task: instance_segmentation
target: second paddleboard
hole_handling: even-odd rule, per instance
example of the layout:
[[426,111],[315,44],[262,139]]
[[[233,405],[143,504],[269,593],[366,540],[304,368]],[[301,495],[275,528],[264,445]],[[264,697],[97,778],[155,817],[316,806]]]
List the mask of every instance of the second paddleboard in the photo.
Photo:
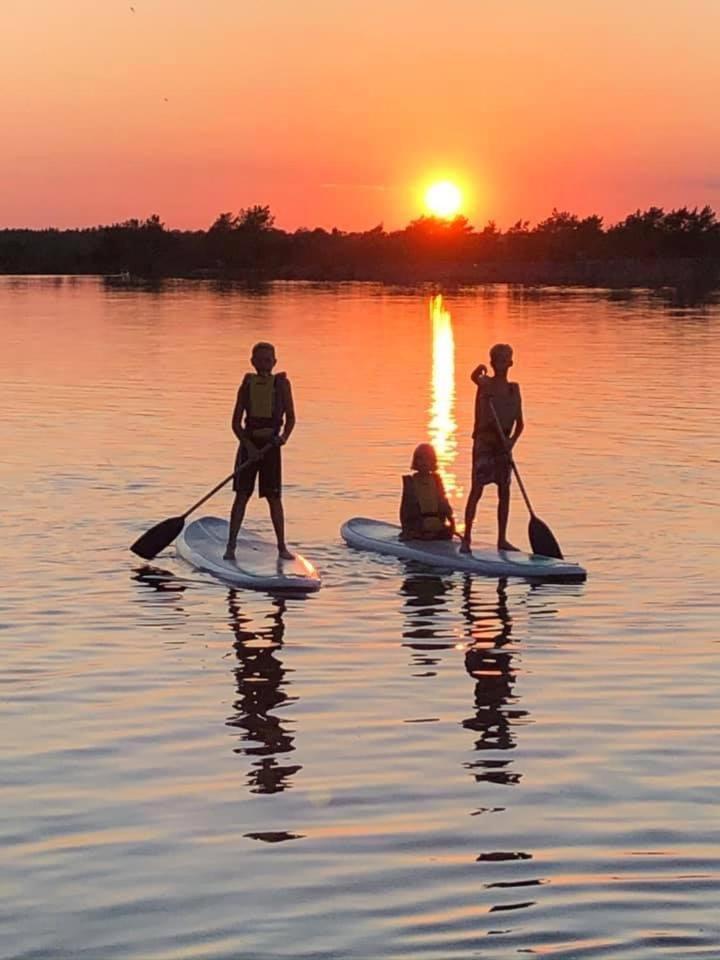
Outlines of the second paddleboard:
[[578,563],[515,551],[498,550],[487,544],[474,547],[471,554],[464,554],[459,551],[460,540],[456,539],[439,541],[412,540],[404,541],[399,539],[400,526],[366,518],[356,517],[345,522],[340,531],[346,542],[354,547],[448,569],[493,576],[511,576],[549,580],[586,580],[586,571]]

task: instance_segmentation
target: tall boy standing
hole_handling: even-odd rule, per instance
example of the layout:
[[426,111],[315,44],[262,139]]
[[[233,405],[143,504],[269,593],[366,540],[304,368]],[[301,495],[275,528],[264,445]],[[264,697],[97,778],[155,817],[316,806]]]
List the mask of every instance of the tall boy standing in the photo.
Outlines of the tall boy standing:
[[[488,378],[486,365],[480,364],[470,376],[477,387],[473,436],[472,481],[465,512],[465,527],[460,552],[470,553],[472,528],[478,503],[486,485],[494,483],[498,489],[497,524],[498,529],[497,548],[503,550],[518,550],[507,539],[507,528],[509,513],[511,469],[510,454],[524,428],[520,390],[519,385],[508,380],[508,372],[513,363],[513,351],[511,345],[499,343],[493,346],[490,352],[490,362],[494,375]],[[493,413],[493,406],[502,429],[502,438]]]
[[[294,559],[285,543],[284,514],[281,496],[281,446],[286,443],[295,425],[295,413],[290,383],[285,373],[272,374],[276,361],[274,345],[259,341],[252,349],[251,362],[256,372],[246,374],[238,390],[232,421],[232,429],[239,441],[233,485],[236,494],[231,512],[229,533],[225,559],[234,560],[237,536],[243,520],[247,504],[259,477],[259,497],[267,499],[271,518],[276,536],[279,556],[285,559]],[[241,471],[237,469],[249,461],[251,463]]]

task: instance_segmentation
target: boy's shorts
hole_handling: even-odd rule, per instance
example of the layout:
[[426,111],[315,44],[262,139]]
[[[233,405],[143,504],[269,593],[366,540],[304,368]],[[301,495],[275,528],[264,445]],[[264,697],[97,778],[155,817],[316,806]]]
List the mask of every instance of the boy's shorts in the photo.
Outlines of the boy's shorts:
[[511,465],[509,456],[503,452],[496,452],[481,450],[473,452],[473,481],[476,485],[483,486],[494,483],[500,486],[506,486],[510,484],[511,476]]
[[259,475],[258,493],[261,498],[281,497],[282,488],[281,446],[273,446],[265,452],[263,456],[238,472],[239,467],[247,462],[248,456],[245,446],[241,444],[238,449],[235,464],[235,475],[233,481],[233,488],[235,492],[244,494],[248,497],[253,495],[256,479]]

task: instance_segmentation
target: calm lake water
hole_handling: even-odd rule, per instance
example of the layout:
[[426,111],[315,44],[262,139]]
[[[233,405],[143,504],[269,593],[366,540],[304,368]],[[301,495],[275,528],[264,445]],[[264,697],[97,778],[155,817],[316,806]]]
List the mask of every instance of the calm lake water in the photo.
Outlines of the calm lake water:
[[[675,311],[642,293],[620,300],[600,291],[519,291],[498,287],[447,293],[441,302],[424,293],[357,285],[276,285],[256,294],[178,282],[159,293],[106,289],[96,279],[0,279],[0,355],[2,724],[0,830],[0,956],[17,960],[211,960],[549,957],[636,960],[720,957],[720,786],[719,639],[720,307]],[[536,510],[589,573],[587,584],[543,585],[441,574],[345,548],[337,531],[353,514],[395,519],[402,475],[416,443],[433,438],[458,511],[467,489],[473,392],[468,373],[497,339],[513,343],[528,425],[516,455]],[[235,392],[254,340],[271,338],[294,385],[299,422],[285,456],[288,541],[314,561],[323,575],[323,590],[303,601],[232,590],[182,564],[171,549],[147,569],[126,548],[151,523],[181,511],[230,471],[235,450],[229,423]],[[514,492],[511,539],[526,545],[526,513]],[[495,495],[481,503],[477,534],[492,538]],[[265,503],[252,501],[248,525],[269,532]],[[231,497],[224,491],[204,509],[224,516]]]

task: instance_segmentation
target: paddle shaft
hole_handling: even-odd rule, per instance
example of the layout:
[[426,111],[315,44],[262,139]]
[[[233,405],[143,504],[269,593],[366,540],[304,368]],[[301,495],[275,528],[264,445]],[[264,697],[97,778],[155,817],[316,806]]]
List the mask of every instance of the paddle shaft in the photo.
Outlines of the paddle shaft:
[[184,513],[181,515],[184,520],[194,511],[213,496],[239,473],[245,470],[254,462],[262,458],[265,453],[274,445],[272,444],[267,444],[258,451],[258,457],[247,460],[239,466],[237,470],[230,474],[207,493]]
[[181,515],[183,520],[186,518],[199,507],[213,496],[235,476],[235,472],[233,472],[206,494],[185,512]]
[[511,467],[514,473],[523,497],[531,517],[536,517],[533,509],[516,465],[509,447],[507,438],[504,432],[492,400],[489,396],[487,400],[497,428],[500,437],[509,458]]

